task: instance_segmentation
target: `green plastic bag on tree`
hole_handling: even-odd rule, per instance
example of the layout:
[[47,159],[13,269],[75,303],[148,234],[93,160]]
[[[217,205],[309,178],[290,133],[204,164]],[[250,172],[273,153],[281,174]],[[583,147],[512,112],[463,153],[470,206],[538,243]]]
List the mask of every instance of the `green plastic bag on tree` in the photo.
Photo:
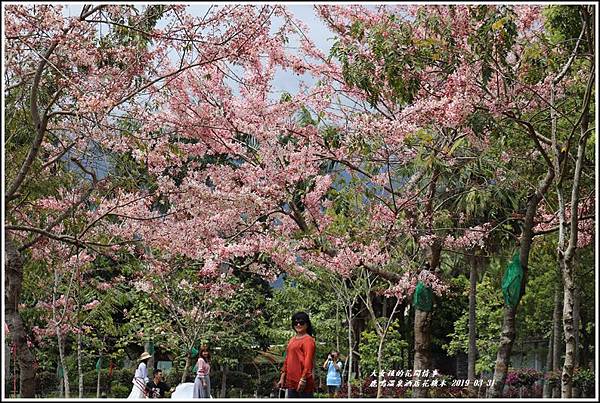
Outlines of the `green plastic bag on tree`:
[[427,287],[423,282],[419,281],[416,287],[415,291],[413,295],[413,306],[419,310],[428,312],[432,311],[433,301],[433,293],[430,287]]
[[523,271],[520,262],[519,253],[515,253],[511,262],[506,269],[502,282],[502,291],[504,296],[504,300],[507,305],[513,308],[518,304],[521,294],[521,284],[523,277]]

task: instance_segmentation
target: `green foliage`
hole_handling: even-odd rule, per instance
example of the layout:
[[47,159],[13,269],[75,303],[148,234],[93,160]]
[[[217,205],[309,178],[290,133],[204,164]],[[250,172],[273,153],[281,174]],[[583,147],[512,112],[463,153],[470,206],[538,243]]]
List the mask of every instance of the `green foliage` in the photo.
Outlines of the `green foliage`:
[[127,398],[131,391],[131,387],[123,384],[118,384],[113,386],[112,385],[111,390],[110,397],[119,398]]
[[[403,351],[409,347],[409,343],[405,340],[403,335],[400,331],[400,323],[396,320],[391,324],[383,346],[382,355],[383,370],[398,369],[403,368],[404,360]],[[378,369],[377,357],[379,342],[380,340],[376,332],[372,323],[370,323],[367,328],[361,334],[361,341],[359,346],[361,357],[361,364],[362,372],[366,374],[370,374]],[[378,318],[382,322],[386,322],[388,318]]]
[[593,390],[594,385],[595,381],[595,376],[594,371],[588,368],[575,368],[573,372],[573,385],[580,388],[584,390]]
[[[489,272],[483,275],[482,281],[478,284],[476,301],[477,311],[477,348],[479,356],[476,362],[476,373],[480,373],[484,371],[492,371],[495,363],[498,344],[502,323],[503,306],[501,293],[500,289],[499,278],[494,279],[492,274]],[[451,341],[442,347],[452,356],[460,351],[466,353],[468,350],[468,310],[454,323],[454,332],[450,333]],[[464,288],[463,293],[468,296],[469,288],[468,280],[464,282]],[[492,264],[498,267],[498,262]]]
[[[570,53],[574,47],[576,39],[579,37],[582,27],[582,21],[580,9],[586,6],[576,5],[568,5],[549,5],[543,9],[543,15],[550,42],[565,48],[566,52]],[[586,41],[582,45],[582,52],[585,52],[590,48]]]
[[[372,28],[368,33],[361,22],[355,21],[350,29],[351,36],[369,50],[377,61],[383,63],[383,68],[378,75],[376,66],[370,58],[364,55],[362,49],[353,44],[344,46],[341,41],[335,42],[331,50],[331,56],[337,58],[341,63],[343,76],[346,83],[362,90],[367,94],[367,99],[371,106],[376,106],[382,99],[382,92],[388,88],[393,92],[392,97],[393,101],[402,105],[409,105],[421,86],[416,76],[406,76],[405,66],[411,66],[412,71],[417,72],[424,68],[423,59],[429,56],[431,52],[429,48],[412,43],[409,24],[398,25],[392,18]],[[408,46],[410,52],[405,51]]]
[[[506,67],[506,57],[511,50],[515,43],[517,35],[517,28],[515,20],[516,16],[514,12],[508,6],[500,6],[497,8],[484,5],[474,6],[473,16],[474,20],[478,22],[479,28],[469,38],[468,43],[472,46],[474,53],[480,57],[482,62],[481,73],[483,85],[486,86],[492,77],[492,73],[496,63]],[[509,69],[507,74],[511,74]],[[514,79],[514,77],[509,77],[509,79]]]

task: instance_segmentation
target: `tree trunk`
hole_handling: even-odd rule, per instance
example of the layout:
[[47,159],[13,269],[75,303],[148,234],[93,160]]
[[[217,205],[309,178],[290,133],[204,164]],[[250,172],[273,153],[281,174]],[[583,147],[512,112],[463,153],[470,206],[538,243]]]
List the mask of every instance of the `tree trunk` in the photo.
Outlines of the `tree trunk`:
[[62,334],[59,327],[57,325],[56,329],[56,333],[58,342],[60,366],[61,366],[63,373],[64,391],[66,400],[70,398],[70,387],[68,375],[68,370],[65,364],[65,360],[64,349]]
[[[360,380],[362,377],[361,364],[360,359],[357,359],[357,366],[356,364],[357,369],[356,374],[356,378]],[[358,386],[359,392],[359,396],[362,397],[363,395],[363,383],[359,381]]]
[[64,398],[64,382],[61,380],[60,379],[59,386],[59,398]]
[[[98,398],[100,397],[101,381],[101,372],[102,371],[98,370],[97,377],[97,384],[96,397]],[[100,362],[101,362],[103,354],[102,355],[102,350],[100,350],[99,357]]]
[[[153,375],[153,371],[151,374],[150,369],[154,370],[155,366],[154,353],[154,346],[152,346],[152,350],[153,350],[147,364],[148,374],[148,375],[151,379]],[[150,346],[152,342],[151,341],[147,341],[144,345],[144,352],[146,352],[150,353]]]
[[5,320],[9,327],[11,340],[16,347],[16,360],[13,365],[18,365],[20,376],[20,398],[35,398],[35,377],[34,356],[27,342],[27,337],[23,322],[18,309],[21,294],[23,275],[23,261],[19,252],[8,235],[6,233],[5,240],[5,308]]
[[353,347],[352,332],[353,322],[352,307],[350,304],[348,307],[348,363],[347,367],[348,373],[346,383],[347,381],[347,397],[350,398],[352,397],[352,391],[351,387],[353,364],[353,354],[354,356]]
[[[569,237],[566,249],[560,248],[558,255],[562,273],[564,286],[563,309],[563,322],[565,346],[565,356],[561,379],[561,398],[572,398],[572,379],[576,352],[575,347],[575,337],[574,333],[579,329],[574,329],[574,296],[575,292],[574,271],[574,260],[577,247],[578,233],[578,222],[579,188],[582,167],[587,138],[587,114],[581,123],[582,137],[579,141],[572,188],[571,191],[571,200],[572,212],[569,227]],[[559,234],[559,239],[562,232],[562,225]],[[586,24],[590,17],[587,16]],[[595,76],[592,71],[591,77]],[[559,245],[562,245],[559,240]]]
[[[561,344],[561,338],[562,334],[561,327],[561,306],[560,285],[558,282],[555,287],[554,311],[553,316],[553,349],[552,347],[553,354],[552,367],[552,371],[558,373],[560,368],[561,354],[562,349]],[[559,394],[559,389],[558,385],[554,385],[552,389],[552,397],[557,398]]]
[[[558,181],[557,186],[557,191],[559,210],[559,238],[557,248],[557,255],[562,274],[564,291],[563,298],[563,325],[565,345],[565,357],[562,370],[561,381],[561,398],[572,398],[572,377],[576,351],[575,344],[573,312],[574,298],[574,259],[577,248],[578,234],[579,208],[581,177],[585,155],[587,141],[592,132],[589,128],[589,111],[595,83],[595,66],[592,59],[590,59],[588,80],[580,114],[579,126],[580,135],[577,141],[577,156],[575,160],[573,175],[573,181],[570,187],[571,194],[570,198],[571,216],[567,223],[564,193],[566,185],[563,180],[569,171],[568,166],[571,160],[565,151],[571,147],[571,135],[567,143],[560,147],[557,140],[557,115],[554,106],[555,87],[562,76],[555,78],[552,83],[550,95],[552,127],[552,147],[554,151],[554,167]],[[578,42],[584,35],[588,46],[593,47],[595,41],[592,16],[588,10],[588,6],[581,6],[578,10],[583,21],[581,36],[573,51],[573,55],[567,63],[572,63],[576,54]],[[566,153],[568,158],[560,158]],[[577,127],[577,123],[573,128],[573,133]],[[564,165],[560,163],[564,161]]]
[[340,322],[339,309],[339,303],[336,303],[336,320],[335,324],[336,340],[336,349],[339,353],[340,347],[340,343],[339,326]]
[[574,289],[572,260],[564,262],[563,273],[565,273],[563,281],[564,285],[563,316],[563,320],[565,347],[565,355],[561,379],[561,398],[572,398],[572,379],[574,364],[575,347],[574,338],[573,315],[573,299]]
[[221,365],[222,376],[221,379],[221,386],[220,397],[225,399],[226,395],[227,383],[227,379],[228,367],[225,365]]
[[[414,355],[414,361],[413,372],[417,370],[423,371],[428,369],[431,370],[431,355],[430,351],[431,339],[431,323],[432,313],[423,311],[419,309],[415,309],[414,340],[415,340]],[[413,397],[418,398],[423,398],[428,397],[430,388],[416,387],[413,390]]]
[[479,260],[475,255],[471,260],[470,269],[469,315],[469,336],[468,334],[469,341],[467,367],[467,377],[469,381],[469,397],[476,397],[476,390],[474,384],[476,374],[475,373],[475,365],[477,357],[476,334],[476,296],[477,278],[478,274],[477,271]]
[[575,349],[574,360],[574,368],[580,367],[580,357],[579,353],[580,347],[580,334],[579,330],[580,326],[580,289],[577,283],[575,284],[574,295],[573,316],[574,338]]
[[[514,307],[504,306],[504,312],[503,323],[493,378],[493,383],[488,392],[490,398],[497,398],[502,396],[509,365],[510,356],[516,335],[515,322],[515,318],[518,304]],[[538,205],[554,178],[554,170],[549,166],[546,175],[535,192],[529,199],[527,203],[527,208],[523,224],[522,234],[520,240],[519,255],[521,267],[523,271],[523,276],[521,284],[521,298],[525,293],[528,275],[528,262],[529,254],[534,233],[533,234],[534,219]]]
[[378,346],[377,357],[377,365],[378,369],[377,376],[378,381],[377,386],[377,398],[381,398],[382,396],[383,389],[382,388],[383,377],[382,368],[383,370],[382,361],[383,357],[382,352],[384,340],[384,337],[380,337],[380,341]]
[[184,368],[182,373],[181,382],[179,383],[186,383],[187,373],[190,367],[192,356],[191,358],[191,354],[188,348],[188,351],[186,355],[186,359]]
[[501,397],[507,374],[511,352],[516,334],[515,327],[515,323],[516,309],[518,305],[514,308],[504,305],[504,313],[503,326],[501,334],[500,344],[497,355],[493,380],[493,383],[489,390],[489,397]]
[[[548,372],[552,371],[553,367],[553,354],[552,350],[553,342],[553,332],[552,329],[548,341],[548,349],[547,353],[545,370]],[[550,382],[548,380],[544,380],[543,393],[543,398],[551,398],[552,393],[551,388]]]
[[84,390],[84,380],[83,376],[82,357],[82,335],[80,332],[77,337],[77,360],[78,368],[79,394],[79,398],[83,398]]
[[[574,353],[573,362],[574,368],[580,367],[579,344],[580,343],[579,326],[580,308],[579,310],[580,302],[580,291],[579,287],[577,283],[575,283],[574,295],[573,316],[574,340]],[[573,398],[580,398],[580,389],[573,384],[572,395]]]
[[[414,338],[414,352],[413,373],[419,369],[421,373],[425,370],[431,370],[431,326],[432,312],[426,312],[419,309],[415,309]],[[442,247],[441,242],[437,241],[428,249],[428,259],[430,270],[436,272],[440,265]],[[419,387],[413,387],[413,397],[418,398],[424,398],[429,397],[429,388]],[[431,197],[434,197],[432,192]]]

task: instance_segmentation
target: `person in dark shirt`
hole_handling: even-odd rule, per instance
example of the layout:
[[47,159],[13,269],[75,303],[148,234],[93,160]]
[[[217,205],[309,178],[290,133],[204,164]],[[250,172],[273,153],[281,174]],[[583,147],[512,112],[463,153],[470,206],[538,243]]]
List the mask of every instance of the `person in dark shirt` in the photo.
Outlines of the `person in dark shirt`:
[[146,386],[148,398],[165,398],[165,392],[169,391],[170,387],[162,380],[162,370],[158,369],[154,371],[152,380],[148,382]]

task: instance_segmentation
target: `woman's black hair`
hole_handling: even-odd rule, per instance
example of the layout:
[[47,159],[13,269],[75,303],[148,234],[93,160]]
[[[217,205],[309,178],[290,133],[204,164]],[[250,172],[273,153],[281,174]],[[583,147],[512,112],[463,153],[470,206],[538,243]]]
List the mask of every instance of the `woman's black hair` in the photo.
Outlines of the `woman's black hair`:
[[315,332],[310,321],[308,314],[304,312],[298,312],[293,315],[291,319],[291,325],[293,330],[294,328],[294,322],[300,320],[304,320],[307,324],[307,333],[312,336],[314,337],[316,333]]

